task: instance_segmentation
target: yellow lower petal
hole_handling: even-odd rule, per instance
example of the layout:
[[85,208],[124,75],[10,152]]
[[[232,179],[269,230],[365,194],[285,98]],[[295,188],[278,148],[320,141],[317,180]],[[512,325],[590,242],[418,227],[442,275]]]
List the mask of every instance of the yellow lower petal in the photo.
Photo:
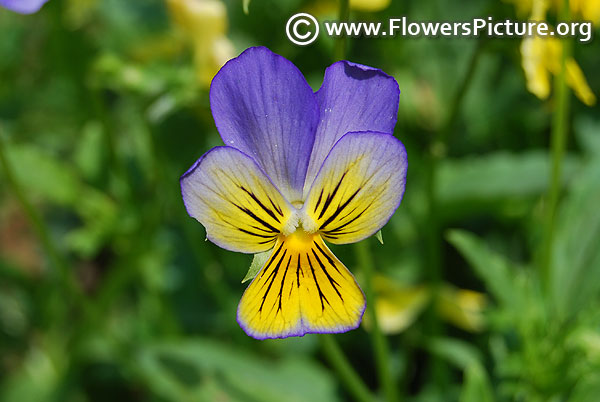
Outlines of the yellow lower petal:
[[275,338],[282,338],[290,336],[302,336],[307,333],[338,333],[357,328],[360,323],[365,307],[365,298],[353,276],[328,248],[318,234],[309,235],[300,230],[288,237],[280,236],[268,261],[246,290],[239,304],[237,318],[239,323],[248,335],[258,339]]

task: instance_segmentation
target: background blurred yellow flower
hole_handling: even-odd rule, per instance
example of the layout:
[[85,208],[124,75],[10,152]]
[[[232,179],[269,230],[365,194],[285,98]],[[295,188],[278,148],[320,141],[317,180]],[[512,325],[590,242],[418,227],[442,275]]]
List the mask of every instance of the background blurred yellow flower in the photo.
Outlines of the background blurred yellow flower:
[[[550,93],[551,84],[550,79],[551,74],[557,75],[561,68],[560,64],[563,46],[561,41],[554,37],[544,37],[535,36],[523,38],[520,49],[522,57],[522,66],[525,73],[527,89],[541,99],[547,99]],[[568,85],[572,88],[575,94],[584,104],[591,106],[595,104],[596,98],[589,86],[581,69],[573,58],[569,57],[566,61],[566,77]],[[538,21],[545,21],[547,10],[553,5],[555,10],[560,6],[556,0],[552,4],[547,0],[526,0],[522,1],[514,1],[518,12],[529,11],[529,20]],[[581,16],[585,19],[600,18],[600,0],[573,0],[569,2],[572,14]]]
[[[430,292],[428,288],[424,286],[418,286],[406,285],[393,280],[391,278],[381,275],[376,275],[373,280],[373,287],[377,297],[375,301],[375,309],[380,327],[382,332],[387,334],[400,333],[410,326],[416,319],[426,306],[430,299]],[[367,311],[363,323],[365,327],[370,329],[372,325],[372,320]]]
[[215,0],[166,0],[174,23],[192,45],[197,78],[201,85],[208,86],[216,73],[225,62],[234,56],[235,51],[231,42],[226,36],[227,26],[227,11],[225,6],[221,1]]
[[[550,79],[550,74],[557,74],[560,70],[560,61],[562,50],[562,43],[555,38],[530,37],[523,40],[521,45],[522,63],[526,78],[528,90],[541,99],[545,99],[549,97],[551,84]],[[566,77],[568,85],[572,88],[576,96],[584,103],[589,106],[595,105],[596,97],[590,89],[583,73],[579,66],[571,56],[566,62]]]
[[96,13],[98,0],[66,0],[64,8],[66,22],[71,29],[78,29],[93,20],[95,11]]
[[[310,4],[305,11],[320,18],[333,18],[337,19],[339,10],[338,1],[318,1]],[[391,3],[391,0],[350,0],[349,5],[351,10],[362,12],[377,12],[385,10]]]
[[455,326],[470,332],[478,332],[484,329],[485,323],[483,311],[487,304],[487,299],[485,294],[467,289],[460,289],[448,284],[442,287],[436,304],[436,308],[440,316]]
[[[376,296],[375,309],[381,331],[386,334],[393,334],[400,333],[413,324],[429,303],[434,302],[432,288],[424,285],[410,285],[401,283],[387,276],[377,275],[373,281],[373,286]],[[487,304],[487,298],[485,294],[475,291],[457,288],[447,283],[442,285],[435,301],[435,310],[443,320],[455,326],[470,332],[478,332],[484,329],[485,324],[483,312]],[[363,322],[366,328],[371,329],[372,321],[367,313]]]
[[[569,7],[571,12],[572,18],[576,20],[581,19],[594,22],[595,24],[600,23],[600,1],[596,0],[569,0]],[[560,8],[561,0],[553,0],[555,9],[557,10]]]
[[391,0],[350,0],[350,8],[358,11],[375,12],[381,11],[387,8],[391,4]]
[[[515,6],[518,18],[525,18],[530,17],[535,9],[544,12],[544,18],[545,16],[545,11],[551,6],[557,15],[563,0],[503,0],[507,3],[511,3]],[[576,20],[581,19],[591,21],[595,23],[600,23],[600,1],[596,0],[569,0],[569,6],[572,17]],[[534,17],[529,19],[535,19]]]

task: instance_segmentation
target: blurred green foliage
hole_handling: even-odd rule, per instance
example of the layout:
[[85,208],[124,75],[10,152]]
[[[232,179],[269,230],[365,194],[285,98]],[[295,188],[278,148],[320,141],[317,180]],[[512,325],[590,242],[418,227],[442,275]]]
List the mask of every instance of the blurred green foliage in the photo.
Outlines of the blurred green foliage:
[[[210,113],[207,88],[195,78],[192,49],[177,36],[165,3],[159,0],[52,0],[36,15],[22,16],[0,9],[0,315],[0,401],[333,401],[351,398],[319,343],[319,335],[260,343],[246,336],[235,321],[236,305],[246,285],[240,283],[253,258],[228,252],[205,241],[203,227],[187,216],[180,197],[178,178],[199,156],[220,141]],[[431,305],[405,332],[388,336],[392,377],[403,399],[417,401],[597,401],[600,389],[600,107],[588,108],[572,98],[567,156],[562,166],[562,190],[549,272],[541,272],[539,253],[551,161],[548,150],[553,100],[541,101],[526,91],[517,39],[353,39],[348,41],[347,59],[380,68],[397,78],[402,92],[396,136],[408,146],[409,166],[406,195],[400,208],[384,230],[385,244],[368,239],[377,272],[408,285],[426,284],[434,289],[444,282],[486,293],[491,301],[484,312],[486,329],[475,334],[447,325]],[[284,35],[287,18],[298,11],[315,11],[316,4],[299,0],[253,0],[246,15],[240,1],[228,1],[229,37],[238,52],[251,45],[265,45],[297,64],[315,90],[319,87],[325,67],[333,62],[334,40],[324,37],[305,49],[292,45]],[[514,7],[496,0],[471,1],[395,1],[384,11],[374,14],[351,13],[352,19],[373,21],[403,15],[415,20],[465,20],[491,14],[497,19],[516,18]],[[368,331],[362,328],[336,337],[355,370],[375,395],[382,397]],[[600,42],[575,45],[575,54],[594,92],[600,94]],[[362,279],[352,247],[335,247],[335,253]]]

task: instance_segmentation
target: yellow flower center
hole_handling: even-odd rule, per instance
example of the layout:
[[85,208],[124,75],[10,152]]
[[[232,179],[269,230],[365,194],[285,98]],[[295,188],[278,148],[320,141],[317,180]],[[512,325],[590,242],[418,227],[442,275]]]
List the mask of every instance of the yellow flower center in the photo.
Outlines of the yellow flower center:
[[308,249],[312,246],[314,239],[318,235],[317,233],[311,234],[307,233],[300,225],[297,230],[288,236],[282,236],[282,240],[284,240],[287,246],[290,251],[299,252]]

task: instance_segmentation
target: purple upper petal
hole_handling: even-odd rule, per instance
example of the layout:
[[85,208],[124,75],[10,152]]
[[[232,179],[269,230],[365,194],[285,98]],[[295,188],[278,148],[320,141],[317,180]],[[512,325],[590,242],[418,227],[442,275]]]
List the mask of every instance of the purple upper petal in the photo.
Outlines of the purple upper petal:
[[336,142],[345,134],[352,131],[375,131],[387,133],[392,133],[397,120],[398,103],[400,91],[394,78],[377,69],[345,61],[333,63],[326,71],[322,86],[316,94],[320,115],[320,119],[315,138],[314,146],[307,173],[304,188],[305,197],[325,159]]
[[301,73],[291,62],[263,47],[248,48],[238,57],[229,61],[214,78],[210,90],[210,99],[213,116],[218,130],[225,144],[238,149],[254,158],[264,170],[286,198],[291,202],[301,199],[307,168],[313,145],[319,116],[317,104],[314,94]]
[[31,14],[36,12],[49,0],[0,0],[0,6],[21,14]]

